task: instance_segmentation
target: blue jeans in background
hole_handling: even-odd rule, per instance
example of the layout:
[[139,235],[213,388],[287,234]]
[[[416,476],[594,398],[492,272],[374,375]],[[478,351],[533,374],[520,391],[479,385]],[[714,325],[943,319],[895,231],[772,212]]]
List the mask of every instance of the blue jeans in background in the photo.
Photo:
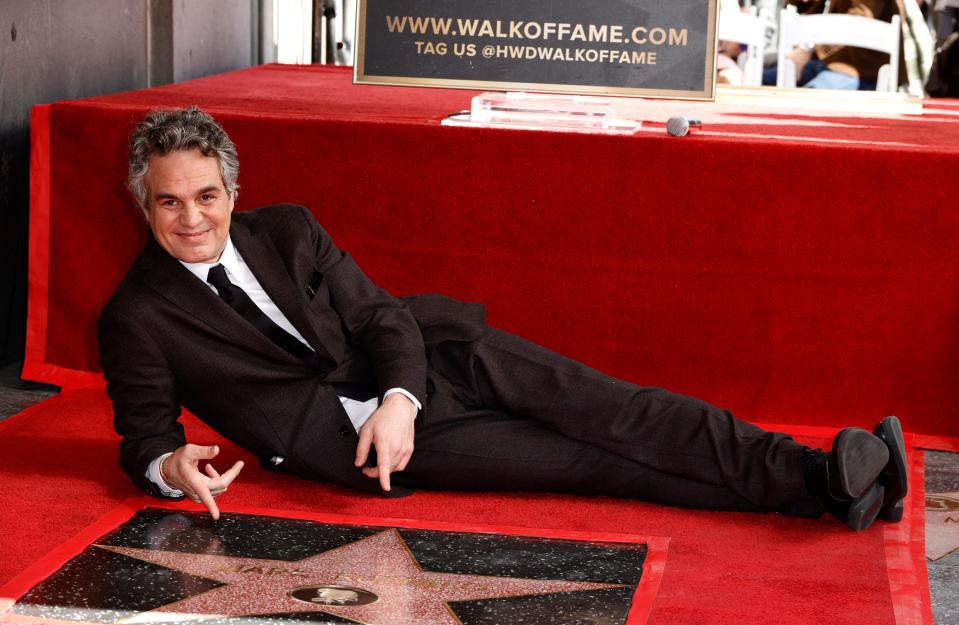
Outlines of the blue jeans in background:
[[[817,58],[813,58],[805,64],[798,78],[797,85],[803,87],[825,89],[864,90],[875,90],[876,82],[863,80],[856,77],[828,70],[825,63]],[[764,69],[762,85],[776,85],[777,67],[774,66]]]

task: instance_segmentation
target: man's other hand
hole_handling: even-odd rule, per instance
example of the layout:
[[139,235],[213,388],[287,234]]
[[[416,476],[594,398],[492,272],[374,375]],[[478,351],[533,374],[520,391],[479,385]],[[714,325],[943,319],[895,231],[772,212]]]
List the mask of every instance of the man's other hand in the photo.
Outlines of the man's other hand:
[[377,467],[363,467],[362,474],[374,479],[378,478],[383,491],[390,491],[390,472],[402,471],[406,466],[412,454],[414,445],[414,421],[417,410],[416,406],[401,393],[394,393],[387,396],[383,402],[360,429],[355,463],[356,467],[362,467],[367,461],[371,445],[376,449]]
[[219,446],[201,446],[188,444],[177,449],[160,463],[160,473],[169,485],[184,492],[185,495],[197,503],[204,503],[214,520],[219,519],[219,511],[214,498],[225,492],[230,484],[238,475],[243,467],[243,461],[238,461],[227,471],[220,475],[211,464],[206,464],[203,471],[199,470],[201,461],[211,460],[219,454]]

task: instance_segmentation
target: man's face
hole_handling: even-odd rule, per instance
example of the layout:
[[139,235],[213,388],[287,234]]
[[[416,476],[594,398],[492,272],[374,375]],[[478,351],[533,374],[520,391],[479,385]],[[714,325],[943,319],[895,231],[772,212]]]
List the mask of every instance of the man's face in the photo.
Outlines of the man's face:
[[234,202],[233,195],[227,193],[220,173],[218,158],[204,156],[199,150],[173,151],[165,156],[151,156],[145,181],[148,192],[147,205],[141,207],[157,242],[172,256],[184,262],[214,263],[218,261],[227,241]]

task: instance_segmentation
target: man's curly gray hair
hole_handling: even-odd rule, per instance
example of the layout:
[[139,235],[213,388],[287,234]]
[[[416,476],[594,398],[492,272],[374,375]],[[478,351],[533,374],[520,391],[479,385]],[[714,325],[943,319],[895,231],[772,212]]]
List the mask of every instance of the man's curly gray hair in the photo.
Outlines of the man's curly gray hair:
[[145,176],[149,168],[149,158],[155,155],[162,156],[178,150],[198,150],[206,156],[217,157],[225,189],[231,196],[238,187],[237,183],[239,164],[235,145],[225,131],[212,117],[194,105],[184,110],[152,110],[132,133],[130,144],[129,169],[127,186],[143,208],[148,206],[148,191],[145,181]]

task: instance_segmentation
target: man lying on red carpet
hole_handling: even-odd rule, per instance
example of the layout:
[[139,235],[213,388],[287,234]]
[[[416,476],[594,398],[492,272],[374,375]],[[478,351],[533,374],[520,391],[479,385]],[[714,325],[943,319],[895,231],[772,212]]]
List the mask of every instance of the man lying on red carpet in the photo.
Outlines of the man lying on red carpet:
[[267,468],[395,497],[414,488],[549,491],[610,495],[690,508],[765,512],[811,517],[830,512],[855,530],[866,528],[878,517],[899,521],[907,488],[903,438],[899,420],[888,416],[871,433],[855,427],[841,430],[828,453],[804,447],[785,435],[763,431],[697,399],[621,381],[486,324],[484,307],[432,294],[396,299],[372,283],[303,207],[280,204],[234,214],[239,166],[235,146],[222,128],[208,115],[195,108],[184,111],[153,111],[132,135],[128,184],[149,226],[148,242],[98,319],[100,357],[121,441],[121,464],[137,484],[160,497],[187,497],[205,504],[215,519],[219,514],[215,500],[241,472],[241,461],[220,475],[209,462],[219,449],[188,444],[178,420],[182,404],[219,433],[256,454]]

